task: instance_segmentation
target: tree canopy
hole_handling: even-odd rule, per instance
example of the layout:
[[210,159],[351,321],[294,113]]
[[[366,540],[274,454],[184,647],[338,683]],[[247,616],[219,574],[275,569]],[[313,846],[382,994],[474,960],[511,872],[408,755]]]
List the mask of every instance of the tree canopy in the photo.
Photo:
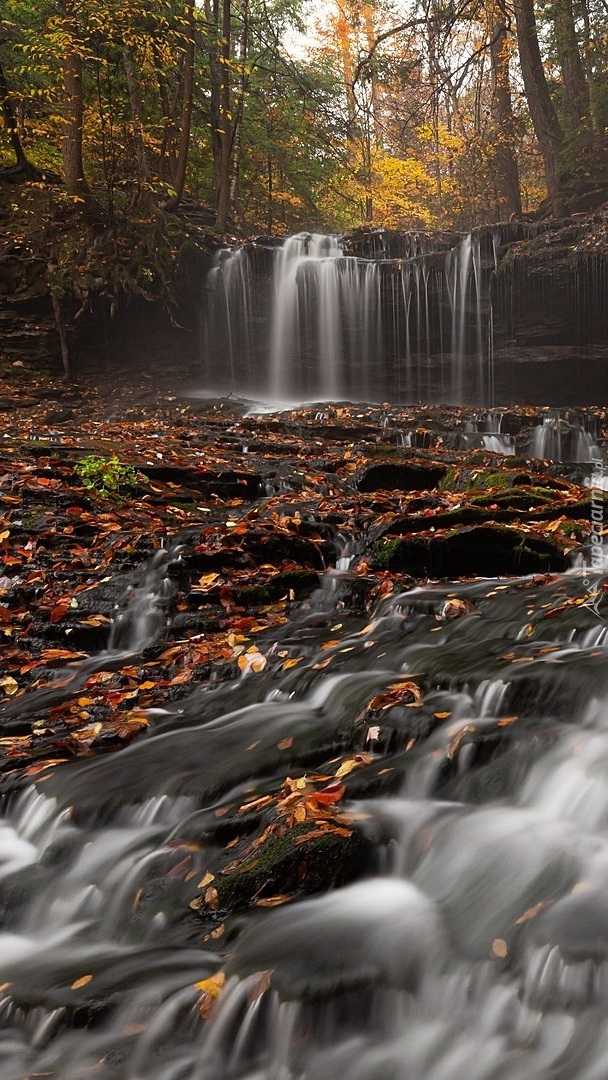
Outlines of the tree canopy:
[[3,123],[0,141],[2,177],[13,181],[61,178],[70,199],[111,222],[118,211],[132,213],[153,202],[175,211],[187,194],[209,206],[217,231],[278,232],[306,227],[343,229],[365,223],[400,228],[463,227],[531,212],[546,197],[547,211],[559,214],[596,205],[608,182],[605,164],[608,93],[603,75],[608,41],[608,10],[601,0],[555,0],[551,4],[520,0],[370,0],[332,0],[317,8],[299,0],[12,0],[5,0],[0,25],[0,101]]

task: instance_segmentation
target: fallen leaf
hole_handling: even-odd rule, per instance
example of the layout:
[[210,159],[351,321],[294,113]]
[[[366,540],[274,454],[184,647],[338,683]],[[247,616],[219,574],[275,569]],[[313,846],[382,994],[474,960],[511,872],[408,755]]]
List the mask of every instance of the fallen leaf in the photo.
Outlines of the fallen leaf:
[[215,1002],[226,982],[226,977],[224,972],[220,970],[214,975],[195,984],[195,988],[202,992],[202,997],[198,1005],[199,1013],[203,1019],[207,1019],[211,1014]]
[[70,602],[66,600],[58,603],[55,606],[52,610],[50,616],[50,623],[56,623],[62,619],[70,607]]
[[279,906],[292,900],[293,896],[289,894],[281,894],[270,897],[262,898],[255,901],[256,906],[264,908],[269,908]]
[[332,804],[341,800],[345,793],[346,789],[344,785],[337,783],[333,783],[318,791],[309,796],[310,799],[323,804]]
[[502,959],[506,958],[508,954],[508,950],[506,942],[502,939],[497,938],[492,942],[491,953],[496,958]]
[[14,678],[10,676],[4,676],[0,681],[0,686],[8,696],[12,696],[17,693],[19,688],[18,684]]

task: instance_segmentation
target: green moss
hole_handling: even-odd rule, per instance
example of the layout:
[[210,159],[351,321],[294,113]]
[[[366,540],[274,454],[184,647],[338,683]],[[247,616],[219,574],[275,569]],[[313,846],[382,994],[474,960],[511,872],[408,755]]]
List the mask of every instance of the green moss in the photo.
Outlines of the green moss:
[[467,479],[464,490],[480,490],[501,488],[506,489],[512,485],[513,476],[512,472],[484,470],[475,470]]
[[166,505],[172,507],[190,512],[196,512],[198,508],[194,501],[181,500],[177,498],[169,498],[164,500]]
[[306,834],[316,832],[314,822],[304,822],[290,828],[281,837],[269,839],[258,848],[254,857],[217,875],[214,882],[218,895],[218,905],[221,911],[235,912],[249,907],[260,897],[280,894],[308,894],[322,891],[342,885],[356,877],[363,869],[368,853],[368,842],[355,829],[348,837],[332,831],[305,839]]
[[563,535],[572,537],[575,539],[582,541],[586,536],[589,530],[589,526],[579,521],[565,521],[560,523],[559,530]]
[[438,489],[452,492],[458,489],[460,474],[460,469],[453,466],[449,466],[443,478],[438,485]]
[[527,509],[531,506],[543,505],[555,501],[557,493],[553,489],[533,486],[523,486],[508,487],[494,494],[471,496],[470,502],[477,506],[483,507],[495,504],[504,509]]
[[235,597],[238,602],[246,606],[268,603],[272,599],[270,590],[266,587],[254,585],[247,585],[235,590]]
[[[319,586],[319,574],[314,571],[302,568],[279,573],[272,581],[271,584],[274,598],[280,598],[292,589],[297,599],[307,596]],[[276,597],[274,595],[276,591]]]
[[374,563],[380,568],[385,569],[389,568],[393,560],[397,556],[402,540],[401,536],[393,539],[382,538],[374,544]]

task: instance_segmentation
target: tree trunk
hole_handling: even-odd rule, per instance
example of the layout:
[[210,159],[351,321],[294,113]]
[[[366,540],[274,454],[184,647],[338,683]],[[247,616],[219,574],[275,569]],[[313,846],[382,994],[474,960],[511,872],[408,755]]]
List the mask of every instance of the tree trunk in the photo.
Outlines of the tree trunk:
[[56,327],[59,335],[64,375],[67,382],[71,377],[71,370],[67,330],[60,299],[51,290],[51,298]]
[[601,145],[601,127],[600,118],[601,108],[600,104],[601,92],[596,80],[593,62],[593,47],[591,21],[589,7],[586,0],[581,0],[580,8],[583,22],[583,58],[589,98],[589,106],[592,132],[597,145]]
[[142,111],[141,90],[136,73],[132,47],[127,45],[123,49],[123,61],[130,103],[137,162],[137,177],[138,195],[149,179],[149,170],[142,118]]
[[565,214],[565,203],[560,176],[560,154],[562,143],[562,133],[548,88],[539,47],[533,0],[514,0],[514,9],[517,22],[517,36],[519,53],[526,98],[529,106],[532,122],[543,162],[548,193],[554,215],[558,217]]
[[273,169],[271,157],[268,155],[267,162],[267,220],[266,225],[268,234],[272,236],[274,222],[273,217]]
[[490,50],[492,69],[492,115],[494,123],[496,144],[494,159],[497,194],[497,211],[500,219],[521,218],[522,210],[518,167],[515,149],[516,144],[509,71],[510,50],[505,12],[500,5],[491,0],[487,5],[491,46]]
[[184,191],[190,143],[193,97],[195,50],[195,33],[194,16],[195,0],[188,0],[186,12],[187,34],[184,50],[184,62],[181,128],[178,155],[174,183],[175,194],[165,205],[165,209],[172,211],[177,210],[181,202]]
[[231,172],[229,205],[234,207],[238,194],[238,187],[240,175],[243,118],[245,97],[247,92],[248,78],[246,65],[249,46],[249,0],[243,0],[242,7],[242,29],[240,37],[239,54],[240,71],[231,149]]
[[205,0],[205,12],[208,29],[209,53],[209,68],[210,94],[209,115],[213,160],[213,170],[214,192],[216,196],[220,186],[221,148],[221,86],[222,82],[219,46],[219,0]]
[[24,151],[19,137],[17,121],[2,65],[0,63],[0,100],[4,127],[10,139],[16,158],[17,171],[27,177],[34,174],[38,175],[38,171],[29,161]]
[[589,108],[589,95],[578,43],[571,0],[553,0],[550,9],[553,18],[555,30],[555,39],[565,93],[565,101],[570,120],[574,129],[582,127],[588,116]]
[[232,136],[230,112],[230,53],[231,31],[231,0],[223,0],[221,52],[220,120],[220,137],[219,182],[216,199],[217,213],[215,227],[218,232],[222,233],[226,232],[230,195],[230,176]]
[[78,47],[78,33],[77,8],[73,0],[59,0],[63,26],[66,36],[66,49],[63,61],[64,103],[64,117],[62,151],[65,181],[68,194],[78,197],[86,201],[90,193],[85,177],[83,161],[83,139],[84,105],[82,73],[82,59]]
[[158,174],[161,180],[174,182],[175,176],[174,137],[175,133],[174,118],[169,98],[169,90],[166,77],[162,69],[162,60],[158,46],[155,42],[151,42],[158,86],[159,97],[163,119],[163,130],[161,148],[159,153]]

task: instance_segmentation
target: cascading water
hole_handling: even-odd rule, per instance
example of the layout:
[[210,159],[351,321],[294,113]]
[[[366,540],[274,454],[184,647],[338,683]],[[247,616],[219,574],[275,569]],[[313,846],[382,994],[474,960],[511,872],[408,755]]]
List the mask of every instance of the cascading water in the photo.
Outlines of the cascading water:
[[[606,887],[608,883],[608,669],[604,575],[595,575],[589,603],[587,571],[552,576],[540,584],[527,578],[422,586],[383,598],[368,622],[344,612],[342,587],[356,583],[343,546],[340,572],[329,571],[322,594],[307,601],[287,625],[258,636],[259,648],[279,662],[234,683],[196,689],[152,723],[148,735],[115,755],[51,768],[4,809],[0,824],[0,1075],[6,1080],[37,1076],[65,1080],[307,1080],[338,1073],[346,1080],[496,1080],[599,1079],[608,1068],[608,1037],[598,1020],[608,1005]],[[358,882],[272,910],[250,912],[225,927],[197,912],[197,891],[228,841],[252,828],[251,816],[240,811],[253,792],[274,790],[285,777],[306,777],[313,750],[325,773],[348,761],[341,823],[367,837],[368,859]],[[153,637],[165,580],[157,557],[123,625],[130,647],[141,647]],[[201,990],[221,967],[227,979],[209,1019],[199,1011]],[[419,685],[421,697],[390,699],[395,686]],[[286,648],[302,658],[294,669],[283,669]]]
[[535,427],[530,438],[529,453],[531,457],[543,460],[564,461],[584,463],[603,460],[603,454],[593,434],[585,429],[580,422],[562,419],[557,413],[544,418],[543,423]]
[[[370,258],[344,252],[340,237],[302,233],[270,246],[263,239],[220,254],[208,278],[204,350],[207,360],[207,377],[220,389],[228,389],[281,401],[351,398],[489,403],[493,381],[488,321],[489,281],[496,265],[502,232],[497,226],[484,246],[478,229],[452,247],[434,249],[431,243],[414,238],[405,246],[403,258],[388,258],[382,246],[375,245]],[[225,384],[217,384],[218,355],[226,357]]]

